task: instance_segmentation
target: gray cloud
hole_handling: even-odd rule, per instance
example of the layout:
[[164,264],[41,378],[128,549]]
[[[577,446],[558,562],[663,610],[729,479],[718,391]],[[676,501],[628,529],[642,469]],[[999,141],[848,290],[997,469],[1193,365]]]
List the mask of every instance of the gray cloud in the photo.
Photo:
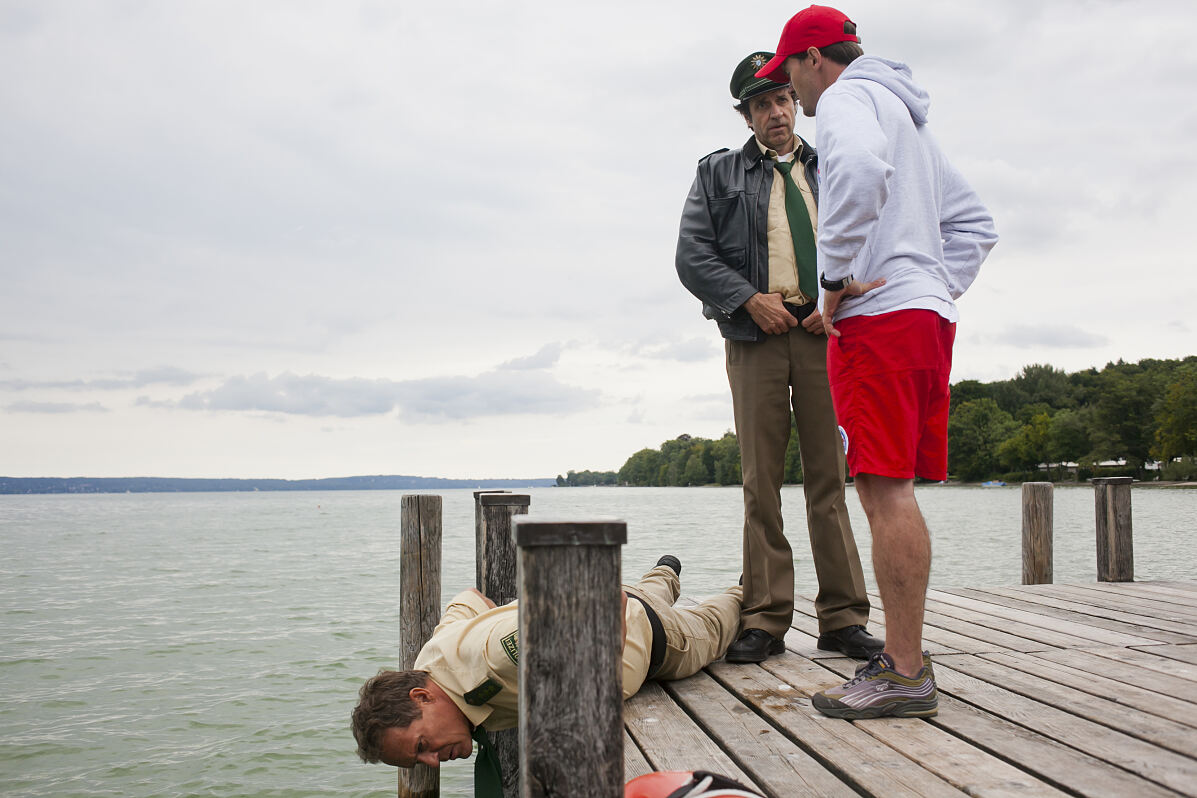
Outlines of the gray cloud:
[[29,401],[12,403],[4,407],[5,411],[12,413],[61,414],[81,412],[108,412],[108,409],[97,402],[87,403],[66,403]]
[[678,341],[655,344],[642,344],[635,348],[635,353],[641,356],[654,359],[684,362],[699,362],[708,359],[717,354],[715,339],[711,338],[693,338],[682,341]]
[[439,421],[520,414],[564,414],[597,405],[600,392],[566,385],[549,375],[535,371],[507,370],[494,370],[479,375],[430,378],[409,381],[371,380],[360,378],[339,379],[315,375],[298,375],[288,372],[272,377],[264,373],[229,378],[215,389],[190,393],[177,402],[161,402],[142,397],[137,404],[161,408],[174,407],[189,410],[228,411],[255,411],[319,417],[355,417],[379,415],[398,410],[402,416],[415,420]]
[[552,367],[559,359],[564,346],[557,341],[546,345],[533,355],[509,360],[499,366],[499,370],[520,370],[543,369]]
[[1106,336],[1089,332],[1078,327],[1070,325],[1012,325],[993,340],[1018,348],[1033,348],[1050,347],[1084,349],[1106,346],[1110,341]]
[[10,380],[0,381],[0,390],[20,391],[49,389],[74,391],[115,390],[142,388],[154,385],[187,386],[198,380],[200,375],[170,366],[160,366],[110,378],[46,381],[24,380]]

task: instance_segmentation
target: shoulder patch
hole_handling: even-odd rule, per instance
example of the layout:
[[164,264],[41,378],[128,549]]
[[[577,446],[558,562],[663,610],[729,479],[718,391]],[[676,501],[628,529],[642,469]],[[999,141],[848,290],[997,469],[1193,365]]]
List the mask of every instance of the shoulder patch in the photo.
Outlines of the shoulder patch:
[[501,686],[489,678],[472,690],[464,694],[463,699],[471,706],[480,706],[486,703],[498,694],[502,690]]
[[518,630],[516,630],[501,639],[500,642],[504,651],[513,664],[518,665],[519,656],[518,639]]

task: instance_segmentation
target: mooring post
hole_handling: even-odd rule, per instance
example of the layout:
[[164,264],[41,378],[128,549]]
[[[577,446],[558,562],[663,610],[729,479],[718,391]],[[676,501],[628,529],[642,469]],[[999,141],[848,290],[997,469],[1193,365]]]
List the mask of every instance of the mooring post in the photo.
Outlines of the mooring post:
[[1134,581],[1131,494],[1132,477],[1105,477],[1092,479],[1095,489],[1097,572],[1098,581]]
[[484,583],[483,576],[483,564],[485,560],[483,545],[484,539],[481,533],[483,526],[482,508],[480,498],[484,494],[498,494],[509,493],[509,491],[499,489],[475,490],[474,493],[476,541],[475,560],[476,574],[475,585],[481,590]]
[[[400,575],[400,669],[407,670],[412,668],[421,649],[431,636],[439,619],[441,595],[442,499],[440,495],[404,495],[401,499]],[[398,768],[398,798],[435,798],[440,795],[438,770],[419,764],[410,769]]]
[[1053,485],[1049,482],[1027,482],[1022,484],[1022,585],[1049,584],[1053,582]]
[[626,523],[618,521],[566,522],[521,518],[514,521],[520,588],[519,724],[521,797],[584,796],[591,798],[620,798],[623,794],[623,733],[622,729],[620,547],[627,539]]
[[[517,567],[516,548],[512,532],[512,517],[529,513],[530,496],[505,492],[476,492],[476,550],[478,558],[476,565],[478,577],[477,588],[499,606],[508,603],[517,597]],[[503,779],[504,798],[519,798],[519,736],[516,728],[487,733],[499,763]]]

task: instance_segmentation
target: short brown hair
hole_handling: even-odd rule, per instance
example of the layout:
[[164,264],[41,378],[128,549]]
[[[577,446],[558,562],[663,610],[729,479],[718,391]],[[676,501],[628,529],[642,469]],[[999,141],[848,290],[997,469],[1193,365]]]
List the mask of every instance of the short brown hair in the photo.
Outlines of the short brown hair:
[[359,701],[352,713],[352,730],[358,745],[357,753],[363,762],[374,763],[381,761],[381,735],[387,728],[405,728],[422,716],[422,711],[411,698],[409,694],[412,689],[423,687],[428,683],[429,675],[426,671],[397,671],[383,669],[375,676],[365,682],[359,692]]
[[[845,41],[832,44],[818,49],[824,57],[834,62],[846,66],[865,53],[858,42]],[[807,54],[804,50],[803,52],[790,56],[802,60],[806,58]],[[852,23],[846,23],[846,28]]]

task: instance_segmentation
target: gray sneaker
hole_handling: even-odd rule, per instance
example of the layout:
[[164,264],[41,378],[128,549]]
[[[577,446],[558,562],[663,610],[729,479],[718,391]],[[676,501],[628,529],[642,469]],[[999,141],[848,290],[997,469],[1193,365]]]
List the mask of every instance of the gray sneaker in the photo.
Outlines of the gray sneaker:
[[815,694],[812,698],[812,705],[823,714],[833,717],[851,720],[882,717],[929,717],[937,714],[938,693],[928,657],[924,657],[924,665],[913,679],[895,672],[893,660],[887,653],[875,654],[846,684]]

